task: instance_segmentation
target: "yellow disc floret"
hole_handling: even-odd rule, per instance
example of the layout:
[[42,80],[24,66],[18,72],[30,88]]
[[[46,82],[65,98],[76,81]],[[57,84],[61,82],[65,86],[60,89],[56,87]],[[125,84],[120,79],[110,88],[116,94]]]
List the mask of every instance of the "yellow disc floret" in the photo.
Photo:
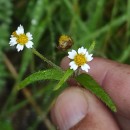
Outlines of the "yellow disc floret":
[[63,44],[63,42],[66,42],[70,40],[70,37],[66,35],[62,35],[59,39],[59,44]]
[[87,61],[86,57],[84,56],[86,55],[81,54],[77,54],[74,58],[74,60],[76,64],[76,65],[80,66],[84,65]]
[[17,42],[20,44],[24,45],[28,42],[28,38],[25,34],[21,34],[17,36]]

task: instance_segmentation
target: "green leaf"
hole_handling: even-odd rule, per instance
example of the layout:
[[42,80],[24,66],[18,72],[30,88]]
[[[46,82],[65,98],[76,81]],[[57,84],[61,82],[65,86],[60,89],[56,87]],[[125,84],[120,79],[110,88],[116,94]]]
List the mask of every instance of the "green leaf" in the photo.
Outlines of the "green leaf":
[[20,83],[20,87],[17,89],[22,89],[23,88],[29,84],[40,80],[52,79],[56,80],[60,80],[61,79],[63,74],[65,73],[56,69],[47,69],[49,70],[45,70],[34,73],[26,78]]
[[97,42],[93,41],[90,46],[88,50],[89,54],[90,53],[94,50],[96,43]]
[[54,89],[55,90],[57,90],[63,85],[64,81],[65,83],[67,79],[72,75],[74,71],[72,69],[68,69],[64,74],[60,80],[59,82]]
[[90,75],[86,74],[82,74],[78,76],[77,75],[76,79],[79,83],[89,90],[93,93],[107,105],[112,111],[116,112],[116,108],[115,104],[110,97],[100,86]]

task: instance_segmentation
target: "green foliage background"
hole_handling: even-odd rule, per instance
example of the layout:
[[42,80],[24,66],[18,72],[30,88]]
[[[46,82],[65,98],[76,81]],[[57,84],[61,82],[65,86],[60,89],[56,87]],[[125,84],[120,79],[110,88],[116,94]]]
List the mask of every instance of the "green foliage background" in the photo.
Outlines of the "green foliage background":
[[[42,81],[32,85],[28,86],[26,90],[16,91],[19,82],[26,77],[31,73],[48,68],[50,67],[32,54],[31,51],[25,49],[24,51],[18,53],[15,48],[9,46],[9,38],[11,33],[21,24],[24,26],[26,32],[29,31],[33,34],[35,46],[39,52],[43,54],[57,64],[59,64],[62,57],[66,55],[66,53],[61,52],[56,49],[58,41],[58,37],[62,34],[66,34],[71,36],[74,42],[74,48],[76,49],[82,46],[88,47],[93,40],[97,41],[96,42],[96,47],[93,55],[111,59],[119,62],[124,63],[130,64],[130,19],[130,0],[85,0],[80,1],[80,0],[30,0],[0,0],[0,68],[0,127],[6,130],[25,130],[56,129],[53,125],[50,120],[49,111],[51,107],[53,99],[60,92],[52,92],[54,87],[56,83],[53,81]],[[13,72],[12,66],[15,70]]]

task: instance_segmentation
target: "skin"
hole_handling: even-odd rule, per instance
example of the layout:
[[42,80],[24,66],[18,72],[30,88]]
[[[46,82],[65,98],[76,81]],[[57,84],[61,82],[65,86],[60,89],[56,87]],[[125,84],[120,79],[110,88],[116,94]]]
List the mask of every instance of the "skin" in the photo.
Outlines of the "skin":
[[[59,96],[56,101],[51,111],[51,116],[54,123],[56,125],[58,129],[63,130],[130,130],[130,66],[128,65],[118,63],[107,59],[99,58],[94,58],[89,64],[91,68],[89,71],[89,73],[101,86],[108,93],[115,103],[117,107],[117,112],[115,113],[112,112],[94,95],[87,90],[81,87],[74,82],[76,81],[71,80],[69,81],[69,85],[70,87],[68,88],[63,92]],[[69,67],[69,60],[66,56],[62,61],[61,63],[61,67],[65,70]]]

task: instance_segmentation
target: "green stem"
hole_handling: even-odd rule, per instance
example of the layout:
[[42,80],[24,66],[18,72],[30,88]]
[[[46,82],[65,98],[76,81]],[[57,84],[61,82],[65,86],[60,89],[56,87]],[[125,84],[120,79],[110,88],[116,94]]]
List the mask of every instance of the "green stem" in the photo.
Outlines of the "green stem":
[[61,71],[63,70],[58,66],[46,58],[41,54],[34,48],[32,48],[32,52],[44,61],[48,63],[50,65],[56,69],[60,70]]

